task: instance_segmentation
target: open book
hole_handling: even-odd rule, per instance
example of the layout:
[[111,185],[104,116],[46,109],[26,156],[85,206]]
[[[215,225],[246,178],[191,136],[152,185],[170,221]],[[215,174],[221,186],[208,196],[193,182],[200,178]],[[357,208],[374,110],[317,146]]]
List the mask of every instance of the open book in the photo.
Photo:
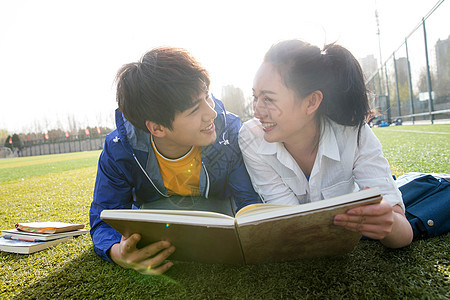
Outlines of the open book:
[[169,259],[210,263],[249,264],[284,261],[306,258],[341,255],[352,251],[362,236],[358,233],[352,232],[333,224],[334,216],[355,207],[381,202],[382,197],[378,188],[372,188],[341,196],[305,204],[291,206],[287,205],[253,204],[241,209],[234,218],[226,215],[213,212],[179,210],[150,210],[146,209],[112,210],[103,210],[100,217],[124,236],[129,236],[134,233],[139,233],[143,236],[137,247],[139,247],[161,240],[169,240],[177,249]]

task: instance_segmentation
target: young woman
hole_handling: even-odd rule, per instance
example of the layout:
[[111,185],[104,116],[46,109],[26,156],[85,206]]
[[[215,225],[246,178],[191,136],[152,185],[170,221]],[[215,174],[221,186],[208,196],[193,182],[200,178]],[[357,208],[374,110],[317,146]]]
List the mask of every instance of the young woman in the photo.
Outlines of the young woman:
[[370,111],[364,79],[359,63],[347,49],[335,44],[327,45],[322,51],[316,46],[297,40],[287,40],[274,45],[266,54],[264,60],[255,77],[253,90],[255,118],[245,123],[240,132],[239,142],[247,168],[255,188],[265,203],[296,204],[311,202],[349,193],[356,190],[378,186],[384,195],[380,204],[362,206],[335,217],[334,224],[350,230],[357,231],[367,237],[380,240],[386,246],[396,248],[408,245],[412,240],[412,229],[404,214],[404,207],[401,195],[392,178],[388,162],[383,156],[380,142],[365,123]]

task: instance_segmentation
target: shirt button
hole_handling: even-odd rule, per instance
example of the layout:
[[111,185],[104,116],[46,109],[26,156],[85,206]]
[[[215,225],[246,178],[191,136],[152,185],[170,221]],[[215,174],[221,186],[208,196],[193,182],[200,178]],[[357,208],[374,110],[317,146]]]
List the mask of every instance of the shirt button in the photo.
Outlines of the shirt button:
[[430,219],[430,220],[427,221],[428,226],[432,227],[433,225],[434,227],[434,221]]

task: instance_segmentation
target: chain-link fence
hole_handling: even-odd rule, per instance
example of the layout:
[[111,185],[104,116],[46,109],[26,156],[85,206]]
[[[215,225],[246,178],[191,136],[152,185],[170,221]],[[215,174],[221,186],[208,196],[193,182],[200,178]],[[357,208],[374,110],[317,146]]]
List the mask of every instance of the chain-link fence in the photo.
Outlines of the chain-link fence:
[[404,121],[410,121],[414,123],[420,120],[425,120],[429,123],[434,123],[440,120],[450,120],[450,20],[449,16],[450,8],[450,1],[443,0],[438,2],[409,35],[405,37],[405,41],[400,46],[367,81],[367,86],[375,95],[373,106],[379,114],[378,119],[391,123],[400,118]]

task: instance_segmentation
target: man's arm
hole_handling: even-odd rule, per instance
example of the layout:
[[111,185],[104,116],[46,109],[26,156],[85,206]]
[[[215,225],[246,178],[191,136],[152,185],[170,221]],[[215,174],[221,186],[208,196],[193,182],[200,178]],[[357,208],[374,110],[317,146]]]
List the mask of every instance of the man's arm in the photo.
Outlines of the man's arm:
[[139,234],[134,234],[129,237],[124,237],[100,218],[101,211],[105,209],[128,209],[132,207],[131,203],[132,191],[131,178],[127,178],[121,167],[109,154],[107,144],[99,159],[97,176],[94,191],[94,196],[90,211],[91,235],[94,246],[94,250],[103,260],[112,261],[125,268],[131,268],[145,275],[155,275],[163,273],[171,267],[172,263],[164,263],[168,256],[175,251],[175,248],[165,241],[157,242],[137,250],[136,246],[140,238]]
[[132,187],[126,179],[119,166],[110,153],[108,144],[105,141],[105,146],[100,156],[99,160],[94,192],[89,214],[91,230],[90,231],[95,253],[104,260],[111,261],[107,253],[113,244],[121,242],[121,234],[103,221],[100,217],[101,212],[105,209],[131,209]]
[[113,261],[124,268],[131,268],[145,275],[160,275],[169,269],[174,264],[171,262],[164,263],[167,258],[175,251],[175,247],[170,245],[169,241],[164,241],[156,242],[138,250],[136,246],[141,237],[139,234],[134,234],[127,238],[123,236],[120,242],[113,245],[110,250],[110,256]]

